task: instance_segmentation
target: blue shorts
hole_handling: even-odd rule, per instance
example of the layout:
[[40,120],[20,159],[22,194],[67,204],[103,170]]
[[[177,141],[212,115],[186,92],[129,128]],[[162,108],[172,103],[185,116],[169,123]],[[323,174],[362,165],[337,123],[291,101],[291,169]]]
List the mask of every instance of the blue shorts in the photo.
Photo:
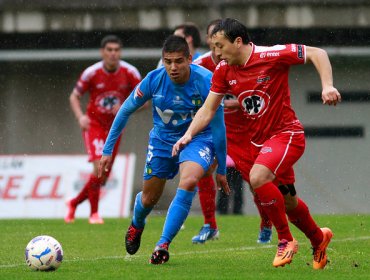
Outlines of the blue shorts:
[[150,138],[147,153],[146,163],[143,176],[144,180],[148,180],[152,177],[155,176],[162,179],[172,179],[178,174],[180,163],[187,161],[195,162],[202,166],[205,172],[207,171],[214,160],[215,155],[215,151],[213,143],[210,137],[196,137],[187,145],[183,149],[178,156],[172,157],[172,149],[173,145],[164,142],[156,138]]

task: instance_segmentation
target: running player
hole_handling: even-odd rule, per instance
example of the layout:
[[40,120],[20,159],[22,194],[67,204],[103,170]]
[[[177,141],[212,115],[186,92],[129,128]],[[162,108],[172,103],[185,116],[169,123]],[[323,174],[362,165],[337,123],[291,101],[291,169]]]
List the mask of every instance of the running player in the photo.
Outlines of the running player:
[[[141,79],[141,76],[136,67],[120,59],[121,55],[122,43],[120,39],[114,35],[108,35],[102,39],[100,53],[103,61],[98,62],[84,70],[79,79],[70,96],[70,105],[75,116],[82,131],[84,142],[88,155],[88,159],[93,165],[93,170],[88,180],[78,195],[67,202],[67,214],[64,219],[66,223],[74,223],[76,207],[88,198],[91,207],[90,214],[89,223],[94,224],[100,224],[105,223],[98,213],[98,209],[100,189],[106,182],[109,172],[105,174],[102,178],[97,178],[98,164],[101,157],[104,144],[113,120],[121,105]],[[87,107],[86,113],[83,112],[80,99],[87,91],[89,94],[89,101]],[[113,153],[113,158],[116,156],[120,140],[118,140]]]
[[[244,152],[247,149],[245,143],[249,143],[248,138],[248,128],[245,124],[247,120],[243,112],[240,108],[235,96],[226,93],[224,103],[225,107],[224,111],[225,115],[225,121],[227,137],[227,151],[228,155],[227,160],[228,165],[227,168],[227,177],[231,179],[228,182],[231,188],[236,192],[241,192],[240,188],[243,187],[241,177],[238,181],[233,178],[241,173],[237,170],[239,165],[246,162],[251,166],[253,165],[253,159],[248,160]],[[213,181],[212,176],[206,176],[199,181],[199,196],[204,218],[204,225],[198,234],[192,238],[193,243],[203,243],[207,240],[216,238],[219,234],[217,227],[215,215],[215,202],[216,192]],[[207,28],[207,35],[206,40],[210,50],[192,63],[200,65],[214,72],[217,65],[221,60],[215,53],[211,38],[212,31],[216,24],[220,23],[222,19],[217,19],[210,22]],[[257,242],[261,244],[270,243],[272,238],[272,224],[258,202],[256,197],[254,197],[261,218],[260,227]],[[244,155],[242,162],[233,160],[240,157],[240,153]],[[229,196],[221,191],[220,195],[228,200]],[[235,186],[230,184],[230,181],[239,182]],[[244,178],[249,183],[249,175]]]
[[190,210],[198,181],[203,176],[213,162],[216,155],[218,163],[216,178],[219,186],[228,194],[229,190],[226,180],[226,139],[222,105],[217,111],[210,127],[206,126],[190,145],[184,148],[178,156],[172,157],[172,146],[186,131],[193,117],[208,95],[212,73],[201,66],[191,64],[192,60],[186,40],[180,36],[170,35],[165,42],[162,51],[164,66],[149,73],[143,80],[121,107],[114,121],[104,148],[99,169],[99,175],[103,176],[104,172],[109,171],[112,159],[113,148],[130,115],[148,100],[152,99],[153,122],[154,126],[150,133],[144,177],[143,190],[136,195],[133,217],[131,224],[128,228],[125,241],[128,254],[135,254],[139,248],[145,224],[145,220],[162,195],[167,179],[172,179],[180,171],[179,185],[175,196],[168,210],[162,234],[150,258],[151,264],[161,264],[169,261],[169,245],[180,229]]
[[[275,227],[278,235],[278,245],[277,252],[273,261],[273,266],[278,267],[290,263],[298,249],[298,243],[293,237],[289,228],[287,218],[303,232],[309,239],[314,250],[313,269],[323,269],[327,263],[327,255],[326,250],[333,235],[332,231],[328,228],[319,228],[313,219],[307,206],[302,199],[298,198],[294,185],[294,174],[293,165],[302,156],[305,146],[305,140],[303,128],[291,106],[288,79],[290,65],[312,62],[320,76],[322,87],[322,99],[324,104],[335,105],[342,100],[340,94],[333,85],[332,70],[327,53],[322,49],[297,44],[277,45],[270,47],[257,46],[250,42],[247,28],[237,20],[228,18],[215,26],[212,35],[212,41],[215,45],[215,52],[223,61],[217,66],[212,79],[212,87],[205,103],[197,113],[187,132],[173,147],[173,155],[177,154],[187,144],[207,125],[222,101],[224,95],[229,92],[235,96],[247,117],[251,143],[249,151],[254,162],[252,167],[240,171],[249,174],[250,183],[264,210]],[[282,187],[276,187],[276,180]]]

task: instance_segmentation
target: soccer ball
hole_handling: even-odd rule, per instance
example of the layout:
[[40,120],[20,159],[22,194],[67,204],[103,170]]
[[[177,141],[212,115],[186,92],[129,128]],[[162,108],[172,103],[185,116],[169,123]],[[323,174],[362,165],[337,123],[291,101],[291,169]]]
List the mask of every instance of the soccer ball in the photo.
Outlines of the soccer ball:
[[56,270],[60,266],[63,259],[63,251],[62,247],[58,241],[52,237],[46,235],[42,235],[34,238],[27,244],[25,251],[25,257],[26,263],[32,270],[36,270],[45,271]]

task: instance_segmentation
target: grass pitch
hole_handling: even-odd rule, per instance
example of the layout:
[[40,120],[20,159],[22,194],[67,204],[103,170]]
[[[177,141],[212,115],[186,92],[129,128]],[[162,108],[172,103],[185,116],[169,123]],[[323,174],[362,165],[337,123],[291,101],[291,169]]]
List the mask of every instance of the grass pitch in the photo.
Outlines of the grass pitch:
[[[328,250],[330,262],[324,270],[315,272],[312,268],[312,252],[309,242],[302,233],[292,226],[292,231],[301,246],[291,265],[275,269],[271,264],[276,251],[277,240],[275,231],[271,245],[260,245],[256,243],[259,220],[257,216],[218,216],[218,222],[220,233],[220,240],[210,241],[203,245],[192,245],[191,239],[199,230],[203,221],[201,216],[190,216],[185,223],[185,229],[180,231],[170,247],[170,259],[168,263],[156,266],[149,264],[148,260],[161,233],[165,217],[155,216],[149,217],[142,239],[142,244],[136,255],[132,256],[126,254],[124,246],[124,235],[130,221],[126,219],[105,219],[105,225],[89,225],[86,219],[77,219],[74,224],[64,224],[63,220],[33,219],[0,220],[0,279],[159,279],[305,279],[370,279],[370,215],[321,215],[315,217],[319,225],[330,227],[335,234]],[[54,236],[62,245],[64,252],[64,260],[60,268],[53,272],[33,272],[26,265],[24,259],[24,250],[27,244],[33,237],[44,234]]]

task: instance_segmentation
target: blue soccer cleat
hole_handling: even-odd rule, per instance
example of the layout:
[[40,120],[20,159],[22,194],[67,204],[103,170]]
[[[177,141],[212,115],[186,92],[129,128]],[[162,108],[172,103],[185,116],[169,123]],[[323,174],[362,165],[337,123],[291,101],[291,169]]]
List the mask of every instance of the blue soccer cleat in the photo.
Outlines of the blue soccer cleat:
[[201,229],[198,235],[194,236],[192,239],[192,243],[195,244],[202,244],[209,240],[219,239],[219,230],[217,229],[212,229],[209,224],[205,224]]
[[260,230],[258,238],[257,243],[264,244],[270,243],[272,239],[272,229],[267,227],[264,227]]

